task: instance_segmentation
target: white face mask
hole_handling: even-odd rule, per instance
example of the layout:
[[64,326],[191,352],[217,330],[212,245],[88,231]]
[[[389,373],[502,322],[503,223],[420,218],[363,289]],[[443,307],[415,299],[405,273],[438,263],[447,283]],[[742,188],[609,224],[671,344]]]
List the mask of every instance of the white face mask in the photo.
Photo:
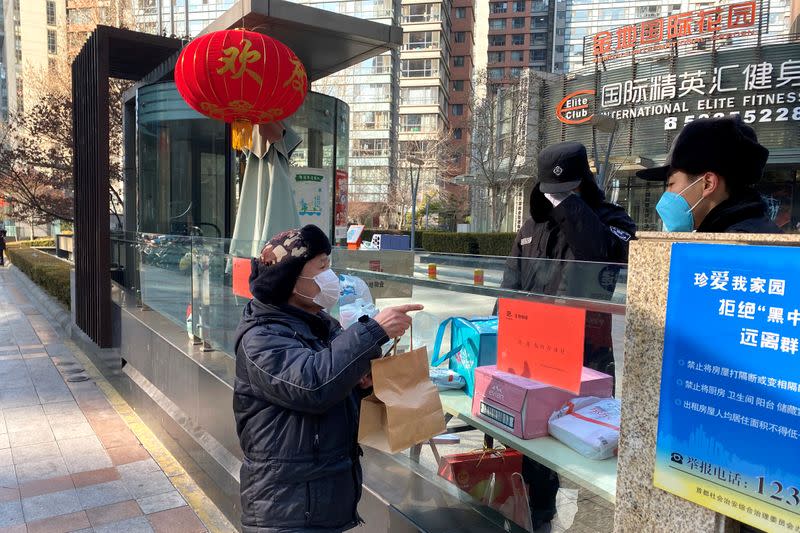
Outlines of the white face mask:
[[325,309],[332,309],[338,302],[340,295],[340,281],[337,275],[330,268],[311,278],[309,277],[300,276],[301,279],[309,279],[314,281],[320,289],[319,294],[312,298],[302,294],[295,290],[295,293],[302,297],[310,300]]

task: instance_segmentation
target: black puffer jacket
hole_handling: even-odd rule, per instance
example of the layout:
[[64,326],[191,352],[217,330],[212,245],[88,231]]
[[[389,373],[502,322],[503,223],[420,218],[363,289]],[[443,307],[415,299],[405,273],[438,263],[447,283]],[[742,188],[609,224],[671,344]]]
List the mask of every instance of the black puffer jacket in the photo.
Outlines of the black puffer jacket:
[[[635,236],[636,225],[622,207],[605,201],[604,195],[592,179],[585,179],[581,187],[581,196],[571,195],[555,208],[536,185],[530,197],[531,218],[527,220],[519,231],[505,268],[502,287],[541,294],[606,299],[613,293],[617,270],[603,265],[581,264],[575,262],[627,263],[629,241]],[[536,261],[530,259],[545,259],[561,261]]]
[[361,471],[357,438],[360,399],[367,392],[357,388],[358,381],[370,371],[370,360],[380,357],[382,344],[388,341],[384,331],[375,320],[365,319],[345,331],[327,314],[312,315],[288,305],[267,305],[253,300],[246,306],[237,332],[234,407],[237,429],[245,460],[240,471],[243,533],[264,533],[342,531],[357,525],[360,521],[356,508],[361,495]]
[[735,194],[712,210],[705,218],[697,230],[698,232],[721,233],[783,233],[778,227],[767,215],[767,206],[757,191],[753,189],[747,189]]

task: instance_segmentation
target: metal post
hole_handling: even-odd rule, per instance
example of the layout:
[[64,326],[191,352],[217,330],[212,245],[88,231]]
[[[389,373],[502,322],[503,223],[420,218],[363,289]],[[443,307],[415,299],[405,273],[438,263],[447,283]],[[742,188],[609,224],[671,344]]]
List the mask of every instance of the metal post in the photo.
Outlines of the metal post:
[[609,165],[610,155],[613,147],[615,134],[618,128],[618,124],[619,123],[615,122],[612,131],[610,132],[609,139],[604,161],[599,185],[601,190],[605,190],[605,184],[608,173],[607,170]]
[[417,166],[417,172],[416,179],[412,179],[412,214],[410,242],[410,247],[411,251],[415,250],[415,237],[416,215],[416,210],[417,196],[420,176],[421,170],[421,166]]

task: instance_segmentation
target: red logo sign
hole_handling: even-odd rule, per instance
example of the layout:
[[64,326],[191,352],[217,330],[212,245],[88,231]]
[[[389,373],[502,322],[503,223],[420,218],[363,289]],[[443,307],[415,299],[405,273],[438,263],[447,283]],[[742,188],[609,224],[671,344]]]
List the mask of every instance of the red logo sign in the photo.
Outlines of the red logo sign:
[[668,48],[674,44],[683,45],[694,44],[713,39],[723,39],[754,34],[758,21],[758,10],[757,0],[750,0],[725,6],[710,7],[705,9],[671,15],[607,31],[602,31],[588,38],[586,46],[591,46],[593,58],[597,62]]
[[591,105],[595,94],[595,90],[579,90],[568,95],[560,101],[556,108],[556,115],[559,121],[565,124],[572,125],[576,125],[589,122],[593,117],[593,113],[591,110]]

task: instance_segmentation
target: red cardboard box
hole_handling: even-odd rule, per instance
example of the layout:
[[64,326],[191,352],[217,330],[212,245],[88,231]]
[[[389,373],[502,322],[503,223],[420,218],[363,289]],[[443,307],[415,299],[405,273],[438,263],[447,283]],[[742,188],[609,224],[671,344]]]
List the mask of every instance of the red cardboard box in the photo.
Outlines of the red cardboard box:
[[611,397],[613,389],[613,377],[586,367],[582,368],[580,395],[550,385],[497,370],[496,365],[475,368],[475,391],[473,399],[472,414],[523,439],[533,439],[548,435],[548,423],[550,416],[566,402],[576,397],[593,396],[603,398]]
[[505,506],[514,495],[512,477],[513,473],[521,473],[522,465],[522,454],[515,450],[507,449],[490,450],[442,456],[439,471],[440,476],[455,484],[462,490],[468,493],[476,500],[482,501],[493,473],[495,473],[495,486],[492,501],[484,503],[498,509]]

